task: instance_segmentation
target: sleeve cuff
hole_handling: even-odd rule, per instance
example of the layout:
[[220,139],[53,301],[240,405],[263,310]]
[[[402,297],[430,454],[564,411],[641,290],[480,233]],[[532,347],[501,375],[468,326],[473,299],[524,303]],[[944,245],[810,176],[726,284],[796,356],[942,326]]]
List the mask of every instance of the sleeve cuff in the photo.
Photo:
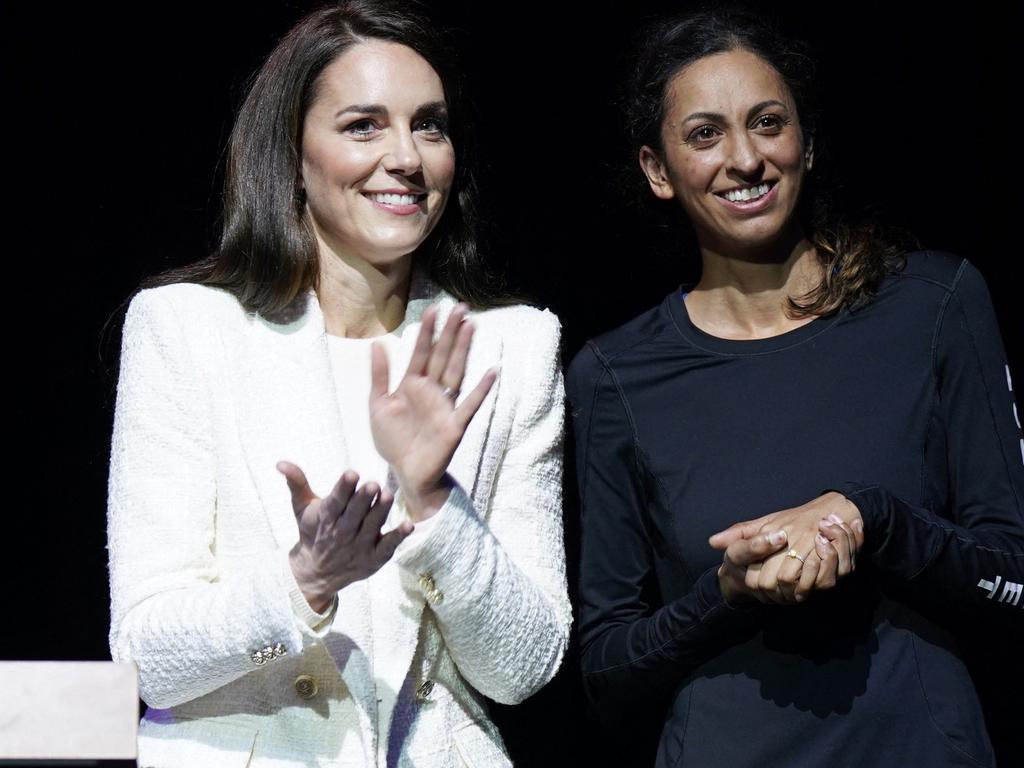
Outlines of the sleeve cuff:
[[297,619],[317,636],[325,635],[332,623],[338,606],[338,600],[336,595],[327,610],[323,613],[316,612],[307,602],[295,578],[288,559],[288,553],[284,552],[282,560],[282,567],[284,571],[284,583],[286,584],[293,613]]
[[[424,596],[429,604],[436,608],[444,599],[445,590],[453,584],[467,585],[476,583],[471,575],[479,565],[477,555],[482,537],[488,535],[482,523],[475,514],[472,502],[461,487],[455,484],[443,507],[425,523],[429,524],[417,540],[410,542],[416,531],[397,550],[395,561],[403,570],[405,580]],[[458,590],[444,603],[471,601],[474,595]]]
[[405,553],[414,552],[427,545],[433,532],[439,527],[443,527],[443,521],[451,503],[451,494],[445,503],[436,513],[426,520],[414,524],[413,532],[402,541],[396,550],[395,557],[400,560]]
[[749,603],[731,604],[726,601],[721,591],[718,575],[718,566],[713,566],[703,573],[695,582],[693,590],[700,613],[703,617],[716,610],[723,610],[736,615],[744,615],[752,613],[757,607],[757,603]]
[[842,494],[857,507],[864,524],[865,537],[862,550],[866,556],[879,550],[884,542],[888,540],[890,534],[887,516],[886,492],[878,486],[848,481],[823,490],[822,494],[832,491]]

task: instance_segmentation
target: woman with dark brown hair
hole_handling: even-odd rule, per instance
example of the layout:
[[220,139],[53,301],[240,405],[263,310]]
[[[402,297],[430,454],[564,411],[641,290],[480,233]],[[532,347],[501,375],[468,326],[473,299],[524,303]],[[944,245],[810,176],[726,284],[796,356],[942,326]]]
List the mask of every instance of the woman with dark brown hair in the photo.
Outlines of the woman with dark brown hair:
[[487,714],[487,699],[516,704],[546,683],[559,667],[570,625],[561,534],[562,389],[557,318],[496,296],[477,249],[475,193],[468,127],[447,42],[409,7],[378,1],[329,6],[302,19],[273,50],[251,87],[231,136],[222,242],[210,258],[155,279],[132,299],[125,323],[111,459],[109,502],[112,657],[138,664],[141,695],[149,706],[139,729],[139,766],[449,766],[509,765],[500,736]]
[[953,627],[976,616],[997,616],[1019,627],[1024,597],[1024,448],[1000,336],[982,278],[967,261],[937,252],[898,253],[868,228],[843,227],[822,203],[827,186],[815,169],[819,142],[812,64],[802,46],[782,38],[769,23],[741,12],[718,10],[662,21],[643,37],[626,112],[644,187],[674,217],[682,209],[701,260],[701,278],[629,323],[587,344],[569,369],[583,512],[581,636],[585,684],[592,703],[606,716],[656,701],[666,709],[655,761],[658,766],[991,765],[995,763],[974,687],[952,636]]

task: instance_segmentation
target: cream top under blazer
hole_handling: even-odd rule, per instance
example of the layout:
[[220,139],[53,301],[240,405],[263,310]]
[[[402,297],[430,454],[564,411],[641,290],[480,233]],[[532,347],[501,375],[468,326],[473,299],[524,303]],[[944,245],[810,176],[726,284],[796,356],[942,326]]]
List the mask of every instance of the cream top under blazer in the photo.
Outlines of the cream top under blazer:
[[[563,389],[559,361],[559,325],[555,315],[519,305],[477,313],[466,379],[468,390],[490,366],[500,366],[500,376],[471,424],[448,469],[458,484],[442,510],[400,547],[394,558],[374,576],[341,590],[332,616],[317,616],[303,600],[286,561],[298,535],[287,486],[274,464],[286,458],[303,468],[315,493],[326,494],[346,467],[343,415],[337,401],[322,314],[313,292],[293,320],[276,324],[245,310],[223,290],[191,284],[178,284],[140,292],[131,302],[125,322],[112,447],[108,510],[113,659],[138,664],[141,696],[150,706],[139,728],[139,768],[274,768],[287,766],[482,767],[510,765],[483,698],[509,704],[526,699],[554,676],[566,645],[572,615],[566,592],[561,516]],[[401,337],[402,372],[409,359],[424,308],[434,301],[443,324],[455,301],[416,280]]]

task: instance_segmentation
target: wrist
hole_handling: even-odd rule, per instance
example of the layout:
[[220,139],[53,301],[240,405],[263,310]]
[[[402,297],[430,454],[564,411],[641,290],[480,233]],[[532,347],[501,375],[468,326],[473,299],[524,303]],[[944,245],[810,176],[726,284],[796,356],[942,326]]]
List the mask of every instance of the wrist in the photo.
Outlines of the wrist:
[[726,605],[731,607],[741,605],[745,603],[754,602],[754,598],[752,596],[738,588],[728,572],[728,567],[724,564],[717,569],[716,578],[718,589]]
[[413,522],[421,522],[431,517],[439,511],[447,501],[455,482],[446,472],[436,482],[425,484],[415,484],[398,477],[399,489],[408,513]]
[[289,553],[289,563],[295,581],[308,605],[314,612],[319,614],[323,613],[331,606],[336,590],[330,589],[322,579],[316,575],[308,560],[304,555],[301,544],[297,543]]

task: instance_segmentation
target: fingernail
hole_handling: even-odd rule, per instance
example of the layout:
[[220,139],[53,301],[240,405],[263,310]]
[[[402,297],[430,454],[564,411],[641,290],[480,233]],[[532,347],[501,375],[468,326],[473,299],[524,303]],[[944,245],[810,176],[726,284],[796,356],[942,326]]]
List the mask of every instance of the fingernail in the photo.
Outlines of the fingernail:
[[858,534],[863,534],[864,529],[863,522],[859,519],[855,519],[851,525],[854,531]]
[[816,535],[816,542],[822,546],[829,546],[830,544],[829,540],[820,533]]
[[787,535],[785,530],[778,530],[768,534],[768,541],[773,545],[779,545],[785,543],[787,539]]
[[833,526],[834,522],[828,518],[824,518],[820,521],[820,525],[823,527],[829,528]]
[[796,594],[795,597],[795,601],[799,603],[804,601],[805,597],[803,594]]
[[828,517],[829,520],[836,524],[839,524],[843,522],[841,518],[834,514],[830,514]]

